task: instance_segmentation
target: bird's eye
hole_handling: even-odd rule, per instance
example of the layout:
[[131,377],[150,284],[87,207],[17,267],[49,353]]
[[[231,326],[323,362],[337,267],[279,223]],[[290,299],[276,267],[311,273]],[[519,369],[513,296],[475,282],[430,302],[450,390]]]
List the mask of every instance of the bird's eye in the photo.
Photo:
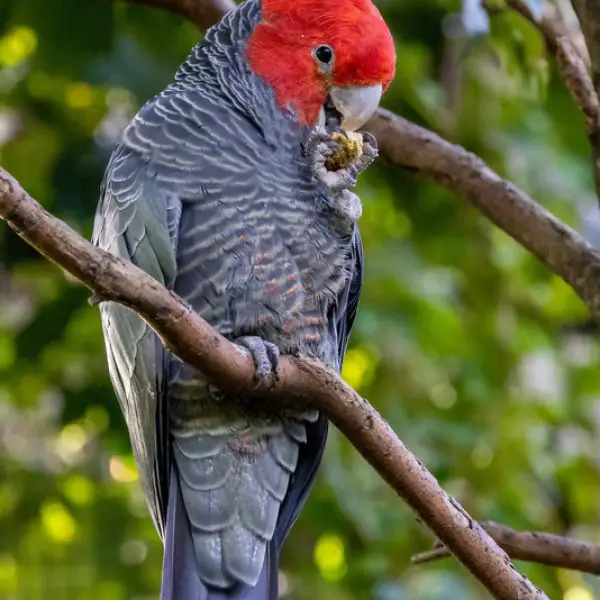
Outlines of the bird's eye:
[[317,60],[322,63],[327,65],[333,61],[334,55],[333,49],[327,45],[320,45],[314,50],[314,54]]

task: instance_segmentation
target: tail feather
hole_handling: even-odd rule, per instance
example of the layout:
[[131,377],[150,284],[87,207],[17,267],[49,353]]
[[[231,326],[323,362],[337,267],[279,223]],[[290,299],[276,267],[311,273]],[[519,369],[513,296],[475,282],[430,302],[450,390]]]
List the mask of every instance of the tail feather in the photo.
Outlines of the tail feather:
[[277,580],[278,574],[278,555],[276,544],[272,542],[268,546],[262,570],[257,584],[252,587],[241,583],[225,591],[207,587],[199,578],[190,525],[184,505],[177,472],[174,465],[171,470],[164,557],[163,562],[162,585],[160,600],[277,600],[278,594]]

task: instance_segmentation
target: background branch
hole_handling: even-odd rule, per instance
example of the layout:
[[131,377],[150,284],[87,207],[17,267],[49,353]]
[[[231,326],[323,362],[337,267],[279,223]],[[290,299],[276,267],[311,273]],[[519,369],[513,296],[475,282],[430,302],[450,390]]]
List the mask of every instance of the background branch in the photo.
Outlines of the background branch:
[[[578,18],[580,26],[584,36],[590,58],[593,87],[596,93],[597,98],[600,97],[600,0],[572,0],[572,4]],[[599,129],[598,118],[596,118],[596,124],[594,129],[590,135],[590,139],[592,147],[593,169],[597,194],[600,196],[600,133]]]
[[382,108],[367,127],[376,135],[383,155],[394,164],[416,170],[422,175],[442,185],[468,201],[493,222],[540,259],[553,271],[569,283],[586,304],[595,319],[600,321],[600,254],[577,233],[534,201],[524,192],[494,172],[481,158],[459,146],[448,142],[439,136]]
[[590,58],[594,88],[598,91],[600,84],[600,0],[572,0],[572,4],[578,18],[583,33],[585,38]]
[[[586,542],[563,536],[540,532],[525,532],[517,531],[505,526],[490,522],[484,522],[480,524],[496,542],[514,559],[527,561],[584,572],[596,575],[600,574],[600,547]],[[412,562],[416,564],[430,561],[449,556],[448,550],[438,542],[433,550],[421,553],[412,557]]]
[[547,48],[556,58],[558,68],[563,80],[575,103],[581,110],[586,118],[586,123],[588,135],[594,138],[597,134],[598,124],[598,98],[588,71],[589,56],[581,56],[579,51],[571,39],[569,29],[557,18],[553,18],[548,14],[549,8],[548,6],[540,18],[536,19],[527,4],[522,0],[508,0],[508,5],[525,17],[530,23],[540,31],[546,43]]

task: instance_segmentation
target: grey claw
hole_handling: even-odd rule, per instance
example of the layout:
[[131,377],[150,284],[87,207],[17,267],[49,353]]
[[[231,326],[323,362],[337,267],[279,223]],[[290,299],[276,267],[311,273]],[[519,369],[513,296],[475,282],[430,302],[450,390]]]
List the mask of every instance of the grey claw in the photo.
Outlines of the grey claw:
[[377,141],[374,135],[367,131],[362,131],[361,133],[363,137],[363,145],[366,145],[372,147],[376,152],[378,147]]
[[322,127],[316,127],[310,134],[306,144],[306,150],[312,162],[313,172],[317,180],[325,184],[333,194],[338,193],[342,190],[355,187],[357,183],[357,178],[375,159],[378,155],[376,138],[368,132],[363,132],[363,148],[361,156],[356,159],[354,163],[336,171],[330,171],[325,165],[327,159],[340,149],[340,142],[330,137],[333,132],[338,132],[347,137],[347,133],[337,124],[330,128]]
[[255,365],[255,376],[258,382],[268,385],[272,383],[277,376],[277,370],[280,358],[280,352],[277,346],[257,336],[244,336],[235,339],[235,343],[249,350],[253,358]]
[[376,146],[371,146],[370,144],[366,144],[364,145],[363,146],[363,156],[366,156],[373,159],[377,158],[379,154],[378,149]]

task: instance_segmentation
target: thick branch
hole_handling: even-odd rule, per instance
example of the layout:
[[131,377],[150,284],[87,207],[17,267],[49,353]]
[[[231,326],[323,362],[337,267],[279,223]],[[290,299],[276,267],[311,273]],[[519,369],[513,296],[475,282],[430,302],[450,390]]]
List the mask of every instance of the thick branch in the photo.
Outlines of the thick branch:
[[159,334],[167,347],[183,360],[194,366],[225,389],[249,396],[260,394],[261,402],[306,402],[322,410],[379,473],[413,509],[417,515],[453,553],[485,586],[495,598],[503,600],[543,600],[547,597],[512,567],[507,556],[470,516],[443,491],[435,479],[412,453],[407,449],[373,407],[330,371],[314,360],[282,357],[278,379],[269,390],[253,390],[253,364],[249,356],[219,334],[179,299],[138,268],[94,247],[62,222],[52,216],[24,192],[16,181],[0,169],[0,214],[23,239],[84,283],[96,296],[121,303],[138,311]]
[[368,123],[368,128],[377,138],[383,155],[396,165],[415,169],[424,176],[439,183],[468,201],[492,221],[540,259],[553,271],[569,283],[586,304],[596,321],[600,321],[600,254],[572,229],[556,218],[510,182],[501,178],[482,159],[459,146],[450,143],[433,133],[383,109]]
[[[488,522],[480,524],[496,542],[515,560],[521,560],[598,575],[600,574],[600,547],[592,544],[571,538],[542,532],[520,532],[499,524]],[[412,563],[422,563],[451,555],[444,546],[438,543],[433,550],[415,555],[412,559]]]

